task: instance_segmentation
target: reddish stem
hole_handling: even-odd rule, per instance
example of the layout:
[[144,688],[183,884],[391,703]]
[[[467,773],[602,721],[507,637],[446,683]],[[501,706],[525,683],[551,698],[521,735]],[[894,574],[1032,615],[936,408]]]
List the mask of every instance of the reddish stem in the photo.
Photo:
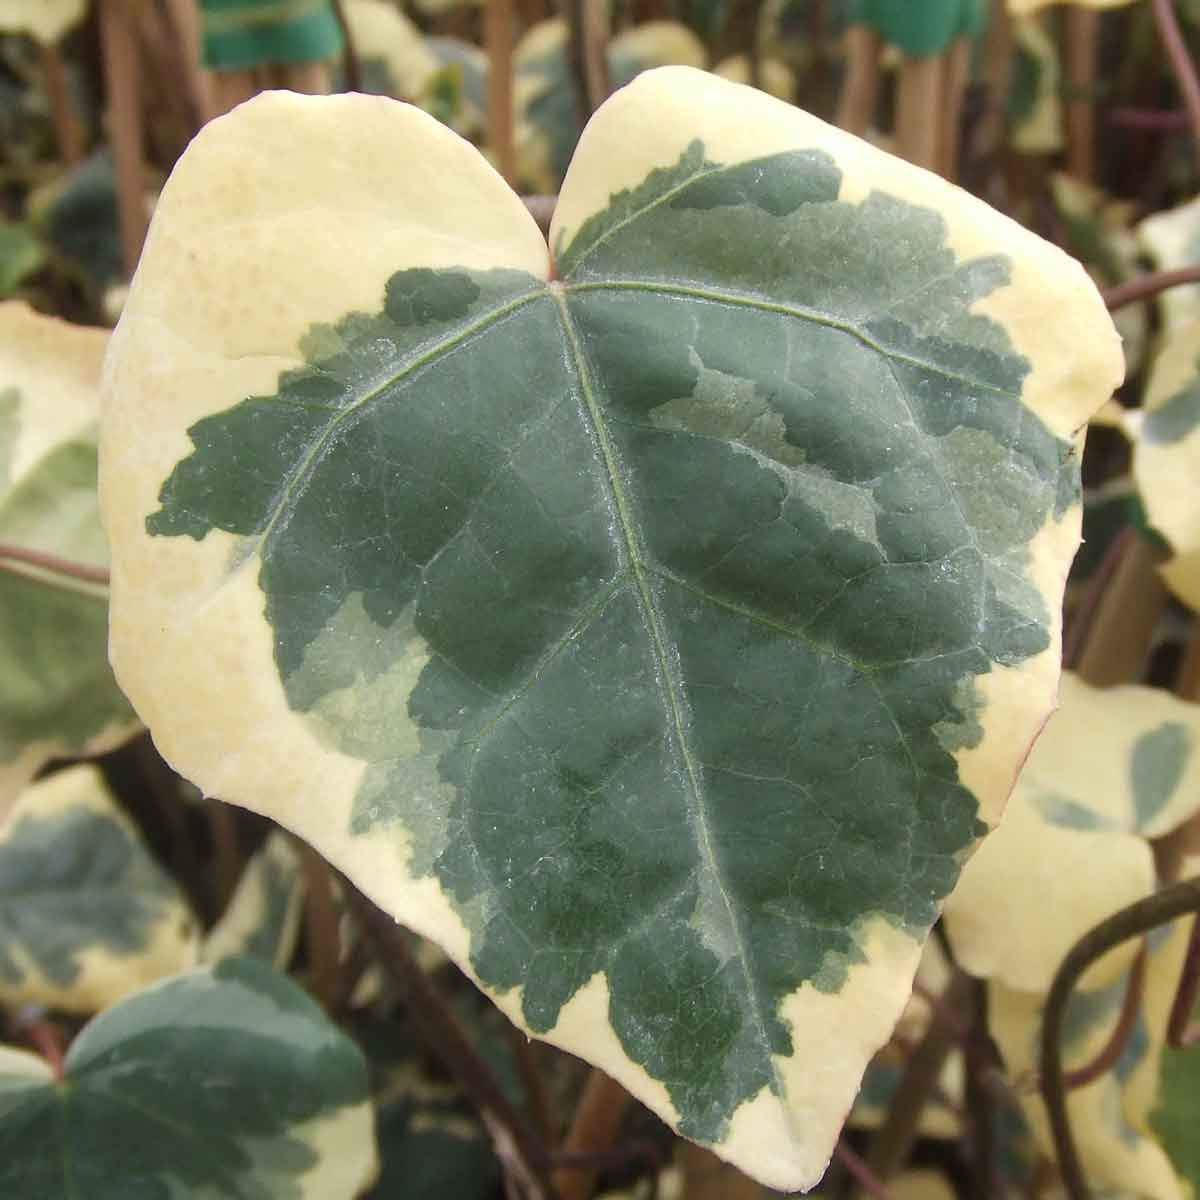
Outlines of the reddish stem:
[[1200,82],[1171,0],[1152,0],[1152,7],[1159,33],[1181,93],[1192,129],[1194,139],[1200,148]]
[[842,1137],[835,1146],[835,1156],[863,1191],[879,1200],[889,1200],[887,1189],[863,1159],[852,1150]]
[[65,1078],[64,1050],[60,1031],[47,1018],[41,1017],[24,1025],[22,1032],[29,1042],[47,1062],[56,1081],[61,1083]]
[[1110,313],[1127,305],[1152,296],[1173,287],[1200,282],[1200,264],[1183,268],[1144,275],[1101,293]]
[[1096,1081],[1116,1063],[1127,1044],[1134,1027],[1140,1009],[1144,983],[1146,959],[1146,949],[1144,941],[1133,963],[1127,984],[1119,1018],[1107,1043],[1093,1059],[1082,1067],[1064,1073],[1064,1081],[1068,1090],[1083,1087]]
[[1185,1048],[1200,1042],[1200,1024],[1191,1021],[1200,993],[1200,916],[1193,920],[1187,952],[1169,1018],[1167,1039],[1170,1046],[1176,1048]]
[[0,543],[0,564],[7,562],[17,562],[27,564],[52,573],[108,587],[110,580],[109,569],[72,561],[50,553],[7,543]]

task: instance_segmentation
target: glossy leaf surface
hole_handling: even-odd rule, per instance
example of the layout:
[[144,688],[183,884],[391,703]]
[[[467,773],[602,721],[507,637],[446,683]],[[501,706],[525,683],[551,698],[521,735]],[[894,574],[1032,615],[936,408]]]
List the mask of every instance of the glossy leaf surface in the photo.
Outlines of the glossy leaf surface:
[[[167,758],[211,793],[272,813],[310,839],[388,909],[442,944],[523,1027],[599,1062],[680,1128],[777,1188],[809,1186],[820,1176],[865,1064],[901,1012],[924,936],[966,853],[997,814],[1055,692],[1062,579],[1078,539],[1077,431],[1121,374],[1116,337],[1080,267],[959,191],[761,94],[692,70],[650,72],[611,99],[589,126],[560,197],[552,233],[557,268],[524,208],[474,152],[417,111],[374,99],[264,98],[204,130],[166,187],[110,362],[103,493],[114,544],[114,661]],[[301,122],[313,157],[263,151]],[[418,178],[390,148],[404,146],[426,163]],[[214,236],[235,205],[239,236]]]

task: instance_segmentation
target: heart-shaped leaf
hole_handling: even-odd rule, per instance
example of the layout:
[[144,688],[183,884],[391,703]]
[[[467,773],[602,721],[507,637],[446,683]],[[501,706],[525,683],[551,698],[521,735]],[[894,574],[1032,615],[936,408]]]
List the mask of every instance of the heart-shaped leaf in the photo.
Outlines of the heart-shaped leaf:
[[81,765],[59,773],[28,788],[0,830],[0,1000],[7,1004],[35,1003],[80,1013],[93,1013],[148,984],[194,963],[198,931],[183,895],[150,855],[135,827],[109,797],[98,769]]
[[1166,538],[1175,554],[1163,568],[1163,576],[1177,596],[1193,609],[1200,611],[1200,491],[1196,488],[1200,472],[1200,321],[1179,327],[1168,337],[1152,367],[1140,418],[1130,422],[1135,434],[1134,473],[1151,525]]
[[678,1127],[776,1188],[809,1187],[821,1174],[864,1067],[904,1006],[923,938],[971,845],[997,815],[1056,691],[1061,588],[1078,536],[1077,432],[1121,375],[1118,343],[1095,290],[1078,264],[964,193],[762,94],[689,69],[651,71],[615,95],[590,123],[562,191],[552,231],[557,267],[524,207],[474,151],[416,110],[373,98],[263,97],[200,133],[165,189],[109,363],[102,492],[114,546],[113,662],[167,758],[206,791],[275,815],[329,855],[383,906],[445,947],[524,1028],[600,1063]]
[[[96,499],[96,445],[100,371],[108,335],[38,315],[21,302],[0,304],[0,542],[92,567],[106,566],[108,553]],[[36,770],[54,755],[95,753],[118,744],[137,726],[134,715],[115,683],[107,659],[107,598],[103,586],[24,562],[6,561],[0,575],[0,814],[4,814]]]
[[23,1200],[60,1200],[71,1195],[98,1200],[128,1200],[133,1196],[185,1196],[203,1200],[236,1197],[258,1200],[354,1200],[372,1181],[376,1171],[374,1120],[365,1061],[360,1051],[294,983],[253,959],[229,959],[211,968],[199,968],[151,987],[97,1016],[76,1038],[65,1057],[65,1080],[54,1082],[46,1065],[30,1055],[0,1049],[0,1193]]

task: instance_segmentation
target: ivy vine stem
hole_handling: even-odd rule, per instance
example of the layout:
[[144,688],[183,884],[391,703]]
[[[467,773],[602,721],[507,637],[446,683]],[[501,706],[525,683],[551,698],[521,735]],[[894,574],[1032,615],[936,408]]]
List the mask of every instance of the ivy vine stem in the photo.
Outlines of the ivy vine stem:
[[1061,1056],[1061,1037],[1069,1000],[1079,979],[1092,964],[1116,946],[1189,913],[1200,913],[1200,880],[1199,876],[1170,886],[1123,909],[1101,922],[1076,942],[1059,967],[1048,995],[1043,1015],[1040,1051],[1040,1080],[1057,1158],[1066,1191],[1071,1200],[1089,1200],[1090,1194],[1076,1146],[1067,1108],[1067,1079]]
[[530,1200],[560,1200],[548,1172],[550,1156],[510,1104],[492,1070],[480,1056],[446,1002],[412,954],[403,928],[339,872],[338,877],[349,905],[379,955],[380,961],[400,988],[413,1021],[430,1050],[440,1058],[478,1110],[507,1175]]
[[1184,38],[1172,0],[1152,0],[1152,7],[1159,34],[1180,90],[1198,149],[1200,149],[1200,79]]
[[110,581],[110,573],[108,568],[95,566],[70,560],[51,553],[8,543],[0,543],[0,568],[9,563],[19,563],[35,567],[51,573],[107,587]]
[[1200,282],[1200,263],[1184,268],[1142,275],[1103,292],[1102,296],[1109,311],[1114,312],[1128,305],[1154,296],[1173,287]]

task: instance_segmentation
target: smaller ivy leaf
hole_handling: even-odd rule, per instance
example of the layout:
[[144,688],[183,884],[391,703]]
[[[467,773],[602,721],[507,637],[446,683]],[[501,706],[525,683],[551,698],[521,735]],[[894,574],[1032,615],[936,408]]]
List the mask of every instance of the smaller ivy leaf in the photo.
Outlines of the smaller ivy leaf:
[[28,1200],[60,1200],[65,1194],[96,1200],[127,1200],[132,1196],[244,1197],[255,1200],[353,1200],[375,1179],[377,1161],[366,1063],[360,1051],[298,986],[254,959],[231,959],[174,977],[133,996],[96,1017],[76,1038],[65,1057],[63,1084],[37,1077],[26,1056],[0,1055],[0,1194]]
[[908,0],[856,0],[854,18],[878,31],[886,43],[897,46],[908,55],[927,55],[943,53],[955,39],[964,36],[975,37],[980,32],[986,19],[986,6],[979,0],[928,0],[918,5]]
[[78,1013],[94,1013],[143,986],[191,965],[196,960],[197,928],[183,895],[150,855],[135,827],[109,797],[98,769],[78,765],[29,787],[0,829],[0,1002],[8,1004],[34,1003]]
[[[1005,818],[966,867],[945,908],[945,926],[960,960],[971,973],[1031,992],[1047,991],[1059,963],[1074,942],[1101,919],[1154,890],[1154,862],[1146,839],[1159,836],[1185,822],[1200,804],[1200,708],[1156,689],[1132,686],[1098,690],[1067,674],[1062,679],[1061,705],[1036,743],[1019,778]],[[1102,987],[1127,967],[1138,947],[1132,941],[1111,951],[1084,975],[1084,988]]]
[[342,52],[344,41],[342,31],[330,0],[276,0],[265,8],[261,0],[203,0],[203,58],[206,66],[223,71],[247,70],[266,65],[314,62],[333,58]]
[[[1140,1062],[1152,1059],[1146,1026],[1139,1022],[1116,1066],[1087,1085],[1071,1089],[1067,1096],[1067,1109],[1083,1171],[1094,1194],[1135,1196],[1150,1200],[1186,1200],[1163,1148],[1135,1124],[1127,1110],[1124,1083]],[[1044,996],[1036,993],[1015,991],[994,980],[988,986],[989,1029],[1004,1062],[1024,1118],[1042,1155],[1054,1162],[1054,1141],[1036,1080]],[[1063,1046],[1063,1062],[1068,1070],[1083,1067],[1103,1051],[1118,1018],[1127,977],[1121,976],[1100,994],[1077,992],[1068,1014],[1068,1034]]]
[[226,910],[205,940],[201,954],[203,960],[212,962],[237,955],[252,955],[283,971],[291,960],[297,943],[303,907],[304,889],[298,854],[286,834],[276,831],[271,833],[262,847],[247,863]]
[[43,45],[53,45],[82,20],[87,9],[87,0],[36,0],[35,4],[27,0],[0,0],[0,31],[7,33],[27,34]]
[[[1136,227],[1135,232],[1143,250],[1149,256],[1157,270],[1168,271],[1192,265],[1200,258],[1200,196],[1186,203],[1147,217]],[[1157,299],[1163,322],[1163,333],[1169,335],[1200,320],[1200,284],[1186,284],[1162,290]]]
[[1189,1183],[1193,1195],[1200,1194],[1200,1139],[1195,1135],[1200,1126],[1200,1045],[1184,1049],[1163,1050],[1158,1095],[1149,1123],[1179,1175]]
[[1014,55],[1008,103],[1012,147],[1024,154],[1046,154],[1059,152],[1065,143],[1063,106],[1061,96],[1061,65],[1056,44],[1038,17],[1025,16],[1013,19]]
[[[108,554],[96,497],[98,387],[107,334],[38,315],[22,302],[0,304],[0,541],[93,566],[107,566]],[[0,573],[0,815],[41,765],[56,755],[82,756],[110,749],[132,733],[137,721],[114,680],[107,660],[107,601],[103,587],[15,563]]]
[[428,80],[439,68],[439,62],[420,30],[398,8],[384,0],[347,0],[345,7],[346,19],[365,79],[365,89],[368,93],[389,95],[399,99],[416,100],[422,95]]
[[1141,419],[1131,425],[1136,432],[1133,465],[1134,476],[1141,491],[1151,525],[1165,536],[1175,555],[1161,570],[1172,591],[1193,610],[1200,611],[1200,494],[1195,483],[1200,476],[1200,319],[1170,333],[1154,364],[1147,385]]

